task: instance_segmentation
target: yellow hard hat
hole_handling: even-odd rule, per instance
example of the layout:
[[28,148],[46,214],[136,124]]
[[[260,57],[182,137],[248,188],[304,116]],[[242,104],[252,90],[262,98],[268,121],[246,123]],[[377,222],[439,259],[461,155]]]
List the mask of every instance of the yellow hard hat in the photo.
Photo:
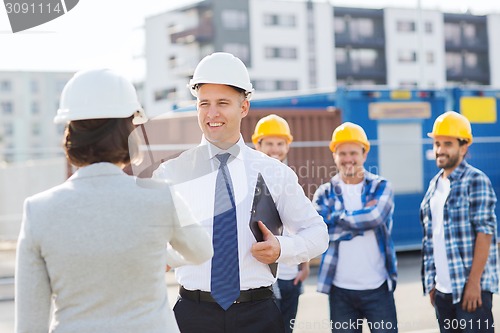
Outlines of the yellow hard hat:
[[467,141],[468,145],[472,144],[473,139],[471,127],[469,120],[464,116],[454,111],[448,111],[437,118],[434,123],[432,132],[427,135],[432,138],[439,136],[445,136],[452,137],[463,140]]
[[345,122],[339,126],[335,129],[332,135],[332,139],[329,146],[330,150],[334,152],[339,144],[350,142],[355,142],[361,144],[364,148],[367,153],[370,149],[370,144],[368,140],[365,132],[362,127],[356,124],[349,122]]
[[272,114],[267,116],[260,119],[256,125],[254,133],[252,136],[252,142],[256,145],[263,137],[268,136],[277,136],[282,137],[286,140],[289,145],[293,140],[293,136],[291,135],[289,126],[285,119],[274,114]]

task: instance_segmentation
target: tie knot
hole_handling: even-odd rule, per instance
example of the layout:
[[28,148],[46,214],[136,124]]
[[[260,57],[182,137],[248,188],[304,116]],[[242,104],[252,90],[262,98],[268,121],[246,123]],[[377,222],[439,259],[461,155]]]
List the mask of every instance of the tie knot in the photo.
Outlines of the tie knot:
[[222,167],[226,165],[228,160],[230,156],[230,153],[226,153],[217,155],[216,154],[216,158],[220,161],[220,167]]

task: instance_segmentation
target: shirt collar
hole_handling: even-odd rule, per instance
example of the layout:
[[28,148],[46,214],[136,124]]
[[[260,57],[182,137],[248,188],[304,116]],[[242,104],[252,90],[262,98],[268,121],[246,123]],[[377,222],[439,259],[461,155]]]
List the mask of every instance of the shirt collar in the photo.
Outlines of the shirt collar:
[[246,146],[242,137],[240,133],[240,139],[232,146],[226,150],[223,150],[213,144],[206,139],[203,134],[200,146],[206,145],[208,149],[208,155],[209,159],[213,159],[216,155],[226,153],[231,153],[231,159],[236,158],[243,160],[243,156],[242,151]]
[[[378,176],[373,174],[369,172],[365,169],[363,169],[364,177],[364,178],[361,183],[362,183],[365,185],[377,178]],[[336,185],[342,182],[339,172],[333,178],[333,180],[335,184]]]
[[450,182],[459,180],[463,175],[468,165],[464,158],[461,163],[455,168],[449,176]]
[[94,163],[80,168],[68,179],[72,180],[76,180],[76,179],[92,177],[108,175],[125,175],[124,171],[117,166],[111,163],[107,162],[102,162],[98,163]]

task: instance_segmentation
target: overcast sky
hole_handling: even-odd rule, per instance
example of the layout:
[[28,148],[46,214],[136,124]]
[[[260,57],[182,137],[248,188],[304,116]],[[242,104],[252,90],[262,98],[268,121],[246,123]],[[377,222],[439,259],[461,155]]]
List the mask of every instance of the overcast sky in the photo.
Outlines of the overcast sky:
[[[75,71],[86,67],[107,66],[121,71],[134,80],[140,79],[143,74],[143,62],[134,59],[141,55],[144,35],[142,28],[145,17],[166,11],[185,4],[197,1],[193,0],[80,0],[77,6],[65,15],[35,28],[12,34],[5,7],[0,5],[0,70],[62,70]],[[463,12],[469,9],[475,14],[500,13],[500,1],[488,0],[421,0],[422,8],[437,9],[454,12]],[[378,8],[389,7],[417,7],[418,0],[333,0],[333,5],[340,6]]]

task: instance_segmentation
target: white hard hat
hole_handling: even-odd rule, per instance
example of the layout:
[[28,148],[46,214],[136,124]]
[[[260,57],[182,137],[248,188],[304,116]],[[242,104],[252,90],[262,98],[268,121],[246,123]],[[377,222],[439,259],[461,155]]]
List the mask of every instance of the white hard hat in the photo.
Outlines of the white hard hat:
[[77,72],[68,82],[65,86],[61,94],[60,105],[54,120],[55,123],[63,123],[69,121],[91,119],[118,118],[126,118],[134,115],[133,124],[144,124],[148,119],[138,100],[135,89],[131,82],[121,75],[109,69],[91,69]]
[[254,90],[250,81],[249,75],[246,67],[240,59],[229,53],[221,52],[216,52],[203,58],[197,66],[194,72],[194,74],[188,85],[193,96],[197,97],[197,85],[205,83],[229,85],[243,89],[246,93],[248,101],[249,101]]

